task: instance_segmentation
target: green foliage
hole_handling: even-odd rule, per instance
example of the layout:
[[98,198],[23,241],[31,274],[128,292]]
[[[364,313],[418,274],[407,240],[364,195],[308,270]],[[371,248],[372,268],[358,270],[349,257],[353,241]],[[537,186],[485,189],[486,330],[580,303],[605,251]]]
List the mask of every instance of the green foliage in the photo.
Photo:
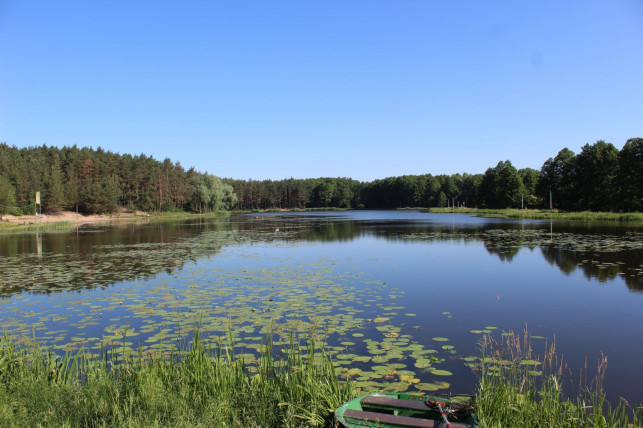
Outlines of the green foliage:
[[11,213],[15,211],[15,203],[16,205],[15,196],[15,191],[12,185],[9,180],[3,177],[0,177],[0,221],[4,214]]
[[574,159],[575,155],[571,150],[564,148],[559,152],[555,158],[549,158],[543,165],[540,172],[540,181],[537,186],[538,193],[546,202],[549,207],[550,193],[551,192],[554,208],[569,209],[573,200],[574,176]]
[[540,177],[539,171],[535,170],[531,168],[523,168],[518,171],[524,186],[524,193],[523,198],[524,204],[524,208],[540,206],[540,198],[537,197],[537,187]]
[[616,186],[618,190],[618,199],[615,205],[619,207],[623,210],[632,211],[643,211],[643,138],[633,138],[628,140],[619,153],[618,158],[618,171],[616,179]]
[[482,206],[488,208],[505,208],[520,207],[522,198],[526,192],[521,177],[515,167],[508,160],[503,162],[499,162],[496,167],[487,169],[480,185],[479,196],[479,201]]
[[225,210],[229,210],[236,204],[237,200],[232,187],[217,177],[206,173],[207,174],[197,174],[192,177],[192,196],[190,205],[192,210],[199,213]]
[[[179,163],[173,163],[168,158],[161,162],[143,154],[136,156],[115,154],[99,148],[95,150],[87,148],[69,147],[58,148],[44,146],[19,149],[0,143],[0,176],[12,186],[16,210],[20,213],[33,213],[34,193],[41,190],[42,209],[47,213],[66,209],[88,214],[117,212],[123,205],[131,210],[158,211],[172,211],[188,209],[196,205],[203,211],[229,210],[236,204],[236,198],[231,187],[223,184],[219,178],[211,175],[198,173],[192,169],[185,171]],[[201,177],[201,181],[205,181],[205,193],[198,195],[207,199],[207,204],[194,195],[193,181],[195,177]]]
[[42,197],[43,207],[42,207],[45,212],[58,211],[62,210],[65,206],[65,199],[63,182],[60,168],[56,165],[50,165],[46,172],[44,179]]
[[615,181],[618,165],[618,150],[612,145],[601,140],[592,145],[586,144],[574,160],[575,167],[576,201],[576,209],[598,211],[608,209],[613,206],[613,199],[616,194]]
[[603,385],[607,359],[603,356],[598,364],[597,374],[589,386],[581,382],[578,394],[570,396],[565,393],[564,385],[570,386],[564,375],[569,371],[555,353],[555,343],[545,347],[544,357],[534,357],[529,334],[525,331],[523,337],[510,333],[503,334],[501,342],[486,335],[481,342],[481,356],[474,366],[478,375],[479,381],[476,397],[476,411],[480,427],[566,427],[589,426],[612,427],[642,426],[635,411],[629,408],[626,402],[620,402],[615,408],[606,401]]
[[550,194],[555,208],[573,211],[641,211],[643,204],[643,180],[640,176],[643,172],[643,139],[633,138],[626,143],[620,152],[612,145],[601,140],[592,145],[586,144],[577,156],[566,148],[560,151],[556,157],[548,159],[542,166],[537,191],[538,196],[542,198],[543,207],[549,207]]
[[213,349],[203,345],[197,332],[191,344],[165,356],[160,353],[127,355],[116,349],[103,349],[97,358],[81,351],[76,355],[66,354],[62,359],[42,349],[35,342],[28,348],[18,348],[6,339],[0,340],[0,426],[96,426],[125,427],[175,426],[184,427],[208,426],[269,427],[330,426],[333,410],[353,396],[351,384],[340,383],[329,357],[311,342],[302,350],[293,343],[280,358],[275,358],[269,340],[255,366],[248,367],[241,356],[235,356],[232,340]]
[[200,212],[237,209],[244,210],[338,208],[387,208],[460,206],[491,208],[548,208],[551,194],[554,208],[573,211],[642,211],[643,204],[643,138],[632,138],[619,151],[611,144],[599,141],[592,145],[586,144],[578,155],[566,148],[545,162],[539,171],[530,168],[516,169],[509,160],[500,162],[483,174],[421,175],[407,175],[361,182],[347,178],[317,178],[255,181],[251,180],[220,179],[209,174],[186,169],[168,159],[160,162],[143,154],[135,156],[114,154],[100,149],[69,147],[57,148],[44,146],[19,149],[0,143],[0,177],[6,178],[12,187],[17,212],[33,213],[33,193],[42,189],[44,211],[68,209],[86,213],[112,212],[123,206],[132,210],[163,211],[189,210]]
[[[198,331],[189,345],[181,345],[172,353],[129,353],[118,348],[102,347],[99,355],[92,355],[82,350],[75,354],[67,353],[62,358],[42,348],[35,341],[28,347],[19,347],[5,337],[0,340],[0,426],[86,426],[141,427],[155,426],[308,427],[332,426],[333,411],[356,395],[351,382],[340,382],[330,357],[312,341],[301,347],[293,341],[280,352],[274,352],[269,337],[258,359],[248,364],[242,355],[235,355],[232,337],[212,348],[202,344]],[[506,332],[499,341],[484,335],[479,358],[469,359],[479,378],[474,403],[480,427],[587,426],[616,427],[640,427],[641,408],[634,410],[624,400],[614,407],[606,401],[603,384],[607,360],[604,356],[599,361],[596,375],[589,385],[580,382],[578,393],[570,396],[564,391],[572,386],[566,379],[567,369],[555,352],[554,344],[546,346],[543,357],[534,356],[529,335],[526,331],[523,337]]]

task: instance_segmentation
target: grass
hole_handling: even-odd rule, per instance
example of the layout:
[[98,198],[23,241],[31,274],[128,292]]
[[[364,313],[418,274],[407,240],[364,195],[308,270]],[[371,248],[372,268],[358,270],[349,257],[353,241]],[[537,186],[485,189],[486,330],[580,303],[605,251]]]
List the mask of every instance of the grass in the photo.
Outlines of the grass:
[[586,221],[605,221],[614,222],[643,223],[643,213],[627,213],[593,212],[588,211],[576,212],[563,212],[555,210],[515,209],[482,209],[460,208],[431,208],[429,212],[438,213],[460,213],[471,214],[484,217],[493,217],[515,219],[544,219],[563,220]]
[[596,427],[640,427],[643,408],[633,409],[624,399],[615,406],[608,404],[603,387],[603,380],[608,361],[604,356],[599,360],[596,375],[588,385],[581,374],[577,387],[578,394],[565,394],[562,385],[572,386],[572,379],[565,379],[569,372],[555,353],[555,343],[545,347],[545,355],[541,358],[534,358],[528,331],[521,336],[511,333],[505,334],[499,342],[486,335],[481,344],[481,357],[477,368],[479,381],[476,399],[477,406],[476,411],[481,427],[575,427],[579,426]]
[[327,207],[305,208],[283,208],[274,207],[262,209],[258,208],[248,210],[242,210],[237,212],[245,213],[249,212],[254,213],[258,213],[287,212],[304,212],[327,211],[344,211],[351,210],[351,208]]
[[207,349],[196,334],[191,344],[169,356],[160,354],[123,356],[116,350],[103,351],[100,358],[88,358],[84,352],[59,358],[42,350],[35,342],[28,348],[17,348],[5,337],[1,344],[0,359],[0,426],[33,427],[42,426],[93,427],[275,427],[330,426],[334,409],[353,395],[351,384],[340,383],[330,360],[323,351],[315,351],[315,343],[309,343],[303,353],[293,343],[285,352],[283,358],[275,359],[269,342],[251,371],[241,358],[235,357],[232,345],[221,344],[215,349]]
[[71,222],[64,221],[48,223],[15,224],[11,224],[4,221],[0,221],[0,234],[29,232],[50,231],[65,231],[72,230],[76,225]]
[[[29,347],[17,347],[6,337],[0,340],[0,426],[17,427],[57,426],[66,427],[303,427],[333,427],[333,411],[356,394],[351,382],[340,382],[329,356],[313,342],[307,342],[303,350],[291,340],[290,345],[275,354],[269,340],[257,360],[247,364],[242,356],[236,356],[231,338],[213,348],[204,347],[197,332],[189,345],[179,345],[175,353],[164,355],[158,353],[125,355],[117,349],[103,349],[99,357],[90,357],[82,351],[74,355],[68,354],[61,358],[41,349],[35,340]],[[624,401],[613,407],[606,400],[602,385],[606,364],[605,357],[599,361],[597,374],[589,386],[579,383],[578,394],[570,398],[563,392],[566,370],[555,354],[555,345],[547,346],[544,358],[534,358],[529,337],[526,331],[523,336],[505,334],[499,342],[487,335],[481,343],[481,355],[475,367],[479,378],[475,401],[480,427],[640,427],[643,408],[633,409]]]
[[[115,222],[124,223],[128,223],[137,222],[142,220],[161,221],[188,218],[205,218],[218,217],[230,215],[229,211],[220,211],[205,213],[192,213],[181,211],[170,211],[166,212],[154,212],[149,215],[130,215],[121,217],[114,215],[105,217],[105,219],[97,222],[92,222],[93,226],[110,225]],[[61,232],[73,230],[83,223],[77,222],[64,221],[45,223],[38,223],[31,222],[23,224],[13,224],[6,221],[0,221],[0,234],[32,232]]]

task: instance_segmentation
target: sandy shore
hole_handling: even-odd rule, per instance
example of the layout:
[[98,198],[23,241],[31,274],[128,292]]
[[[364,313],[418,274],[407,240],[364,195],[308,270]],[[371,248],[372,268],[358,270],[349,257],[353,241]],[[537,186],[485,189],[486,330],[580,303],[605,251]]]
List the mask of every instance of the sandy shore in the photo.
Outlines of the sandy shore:
[[132,219],[143,216],[144,217],[150,215],[142,211],[130,212],[125,212],[109,215],[83,215],[68,211],[63,211],[35,216],[31,215],[16,216],[10,215],[4,215],[1,222],[18,225],[41,224],[46,224],[58,222],[67,222],[75,224],[81,224],[105,222]]

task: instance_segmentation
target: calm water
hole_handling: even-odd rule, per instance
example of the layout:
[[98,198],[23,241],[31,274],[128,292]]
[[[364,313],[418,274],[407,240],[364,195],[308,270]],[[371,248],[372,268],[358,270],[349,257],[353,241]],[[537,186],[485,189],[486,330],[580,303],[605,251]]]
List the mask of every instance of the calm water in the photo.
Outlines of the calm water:
[[563,222],[513,221],[411,211],[359,211],[323,213],[278,213],[243,215],[211,219],[80,228],[72,233],[47,233],[0,236],[0,325],[6,333],[25,343],[34,333],[42,341],[62,351],[82,348],[95,352],[105,342],[129,349],[148,348],[162,351],[174,346],[177,337],[189,335],[198,323],[206,340],[216,344],[231,329],[251,366],[264,335],[274,333],[278,348],[287,344],[291,335],[302,340],[312,334],[325,338],[341,369],[368,390],[385,381],[390,389],[446,389],[456,392],[472,392],[476,380],[464,359],[475,356],[482,329],[499,338],[503,331],[521,331],[527,326],[534,339],[534,349],[541,354],[546,341],[556,340],[558,350],[576,373],[586,358],[593,367],[602,350],[609,358],[606,387],[612,401],[623,395],[631,402],[643,402],[643,236],[640,229]]

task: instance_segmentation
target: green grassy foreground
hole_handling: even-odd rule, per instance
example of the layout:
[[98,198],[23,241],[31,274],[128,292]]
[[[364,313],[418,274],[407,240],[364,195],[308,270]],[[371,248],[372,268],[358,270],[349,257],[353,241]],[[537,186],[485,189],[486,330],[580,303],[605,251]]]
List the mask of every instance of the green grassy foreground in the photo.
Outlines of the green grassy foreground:
[[[302,351],[295,343],[286,349],[282,358],[274,358],[270,344],[266,346],[256,364],[245,366],[243,358],[233,355],[233,345],[220,345],[215,349],[207,349],[196,334],[192,343],[171,355],[152,354],[122,355],[117,350],[103,351],[100,358],[88,358],[83,352],[58,358],[42,350],[35,341],[29,348],[19,348],[5,337],[0,342],[0,426],[15,427],[57,426],[66,427],[268,427],[333,426],[333,412],[340,404],[361,393],[354,390],[351,382],[340,382],[329,356],[312,342]],[[542,359],[534,359],[527,335],[521,338],[510,333],[499,343],[487,336],[481,344],[481,356],[475,365],[479,378],[475,401],[481,427],[577,427],[640,427],[642,408],[632,409],[624,401],[614,408],[608,404],[602,389],[605,361],[599,362],[599,371],[591,387],[583,387],[577,397],[571,399],[562,394],[563,370],[557,363],[553,345]]]
[[340,384],[330,360],[323,351],[315,353],[315,344],[309,344],[305,358],[296,346],[292,345],[281,359],[273,359],[270,344],[265,348],[254,370],[247,370],[242,358],[234,357],[230,346],[220,346],[216,349],[206,349],[197,335],[191,344],[174,355],[164,356],[159,354],[123,356],[116,350],[105,352],[97,359],[89,359],[82,352],[74,356],[68,355],[61,359],[42,351],[35,342],[30,348],[18,348],[5,338],[1,342],[0,361],[0,427],[68,426],[75,427],[287,427],[330,425],[333,410],[353,395],[350,384]]
[[578,212],[565,212],[545,210],[523,209],[482,209],[460,208],[430,208],[430,212],[435,213],[456,213],[471,214],[484,217],[492,217],[514,219],[543,219],[562,220],[585,221],[605,221],[614,222],[643,223],[643,213],[627,213],[593,212],[588,211]]

